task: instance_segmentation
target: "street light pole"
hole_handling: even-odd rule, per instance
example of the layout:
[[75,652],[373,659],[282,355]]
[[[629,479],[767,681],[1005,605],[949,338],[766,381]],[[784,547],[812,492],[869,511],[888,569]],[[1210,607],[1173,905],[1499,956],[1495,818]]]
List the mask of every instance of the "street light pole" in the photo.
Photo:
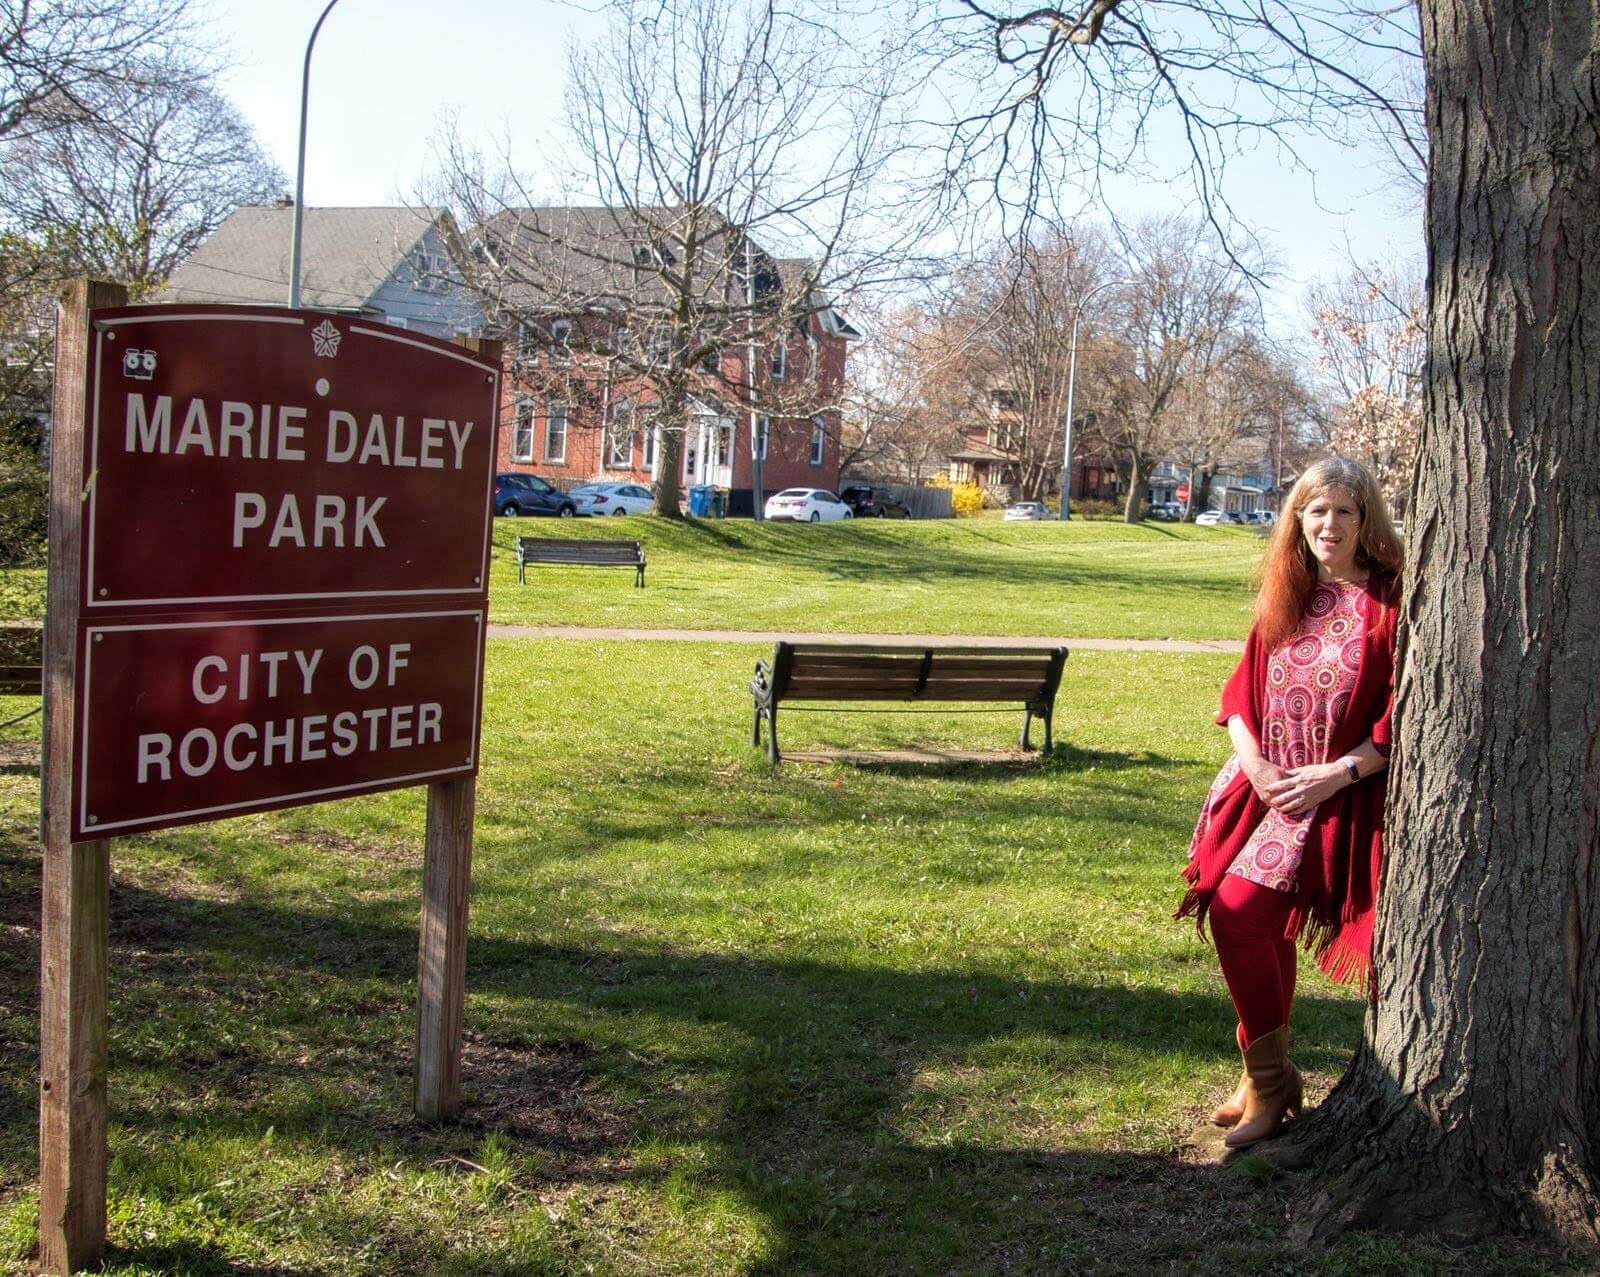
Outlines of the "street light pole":
[[1092,289],[1081,298],[1075,311],[1071,334],[1069,361],[1069,381],[1067,393],[1064,437],[1060,521],[1069,521],[1071,459],[1072,447],[1073,409],[1078,328],[1083,310],[1088,301],[1098,293],[1106,289],[1124,285],[1131,281],[1113,281],[1101,284]]
[[312,54],[321,27],[338,0],[328,0],[312,31],[307,43],[304,61],[300,110],[296,183],[292,216],[292,237],[288,304],[292,309],[300,306],[300,291],[304,197],[304,184],[309,88]]

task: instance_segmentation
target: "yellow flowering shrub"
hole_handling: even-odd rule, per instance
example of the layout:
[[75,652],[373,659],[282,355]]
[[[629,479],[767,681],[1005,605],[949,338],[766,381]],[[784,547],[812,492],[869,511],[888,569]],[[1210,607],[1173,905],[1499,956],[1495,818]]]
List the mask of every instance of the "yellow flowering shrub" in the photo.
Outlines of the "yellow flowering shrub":
[[981,513],[985,505],[984,493],[976,483],[964,483],[956,485],[952,488],[952,509],[955,517],[975,517]]

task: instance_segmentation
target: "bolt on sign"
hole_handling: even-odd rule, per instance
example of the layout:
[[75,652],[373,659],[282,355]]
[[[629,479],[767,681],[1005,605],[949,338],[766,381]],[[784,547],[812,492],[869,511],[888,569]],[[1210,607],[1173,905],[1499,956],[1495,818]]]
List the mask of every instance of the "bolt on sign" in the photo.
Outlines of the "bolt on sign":
[[107,1155],[106,1003],[110,849],[113,836],[412,785],[427,785],[413,1110],[426,1121],[458,1112],[467,907],[479,741],[499,367],[497,342],[447,343],[359,318],[265,307],[126,306],[121,287],[82,279],[65,293],[57,327],[44,689],[40,1088],[40,1267],[56,1274],[96,1265],[104,1252]]
[[[142,306],[94,311],[88,364],[78,695],[82,746],[75,765],[74,838],[93,838],[464,774],[475,768],[498,370],[464,349],[371,322],[265,308]],[[283,615],[284,608],[317,610],[316,621]]]

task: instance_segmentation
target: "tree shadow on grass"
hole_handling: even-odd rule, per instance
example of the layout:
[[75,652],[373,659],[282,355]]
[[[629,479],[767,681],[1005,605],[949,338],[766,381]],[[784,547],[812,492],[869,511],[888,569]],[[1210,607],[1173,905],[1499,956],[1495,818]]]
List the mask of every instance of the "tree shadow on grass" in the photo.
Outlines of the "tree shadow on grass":
[[[1020,978],[979,969],[900,969],[825,959],[552,944],[521,935],[474,935],[469,947],[465,1106],[460,1124],[424,1128],[406,1119],[416,933],[390,900],[350,899],[311,909],[268,899],[206,899],[117,873],[112,898],[112,1079],[113,1121],[139,1149],[262,1131],[414,1171],[477,1156],[478,1143],[494,1131],[538,1159],[536,1192],[564,1186],[620,1196],[610,1209],[644,1213],[632,1228],[696,1228],[717,1201],[736,1200],[760,1217],[767,1246],[750,1272],[924,1272],[1181,1266],[1194,1245],[1236,1231],[1250,1188],[1173,1152],[1052,1148],[1121,1137],[1073,1134],[1095,1118],[1075,1097],[1107,1094],[1106,1076],[1129,1075],[1116,1101],[1138,1112],[1138,1094],[1172,1069],[1194,1072],[1196,1105],[1235,1068],[1221,996],[1130,984]],[[22,974],[36,958],[38,852],[13,826],[0,841],[0,920],[11,940],[32,930],[31,955],[11,953],[0,971],[0,994],[34,1003]],[[0,1191],[32,1179],[33,1042],[8,1042],[0,1102]],[[1359,1031],[1359,1004],[1306,996],[1296,1020],[1300,1058],[1313,1068],[1336,1066]],[[163,1240],[161,1250],[197,1273],[248,1272],[223,1256]],[[426,1272],[460,1260],[447,1235],[391,1271]],[[133,1156],[114,1192],[157,1198],[170,1191],[159,1177],[146,1183]],[[1147,1120],[1171,1130],[1193,1117],[1156,1111]],[[380,1213],[361,1225],[382,1234],[401,1225]]]

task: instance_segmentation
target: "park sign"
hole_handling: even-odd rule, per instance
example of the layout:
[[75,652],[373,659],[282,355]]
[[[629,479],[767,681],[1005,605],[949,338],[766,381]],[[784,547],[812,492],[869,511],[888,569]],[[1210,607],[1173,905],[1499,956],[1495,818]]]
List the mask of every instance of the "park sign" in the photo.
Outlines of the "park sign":
[[494,363],[464,348],[367,320],[267,307],[138,306],[94,309],[90,314],[83,421],[81,561],[77,633],[72,838],[85,840],[466,775],[476,768],[499,373]]
[[493,478],[498,370],[465,349],[371,321],[271,308],[143,306],[95,310],[86,407],[83,610],[91,614],[123,609],[373,600],[467,600],[483,594],[489,530],[486,514]]
[[51,443],[48,595],[44,633],[39,1093],[39,1268],[56,1275],[99,1265],[106,1235],[110,847],[117,835],[410,785],[425,785],[413,1112],[430,1122],[458,1113],[468,904],[479,736],[500,345],[488,340],[439,341],[358,317],[263,307],[130,306],[120,285],[80,279],[66,289],[58,315]]

